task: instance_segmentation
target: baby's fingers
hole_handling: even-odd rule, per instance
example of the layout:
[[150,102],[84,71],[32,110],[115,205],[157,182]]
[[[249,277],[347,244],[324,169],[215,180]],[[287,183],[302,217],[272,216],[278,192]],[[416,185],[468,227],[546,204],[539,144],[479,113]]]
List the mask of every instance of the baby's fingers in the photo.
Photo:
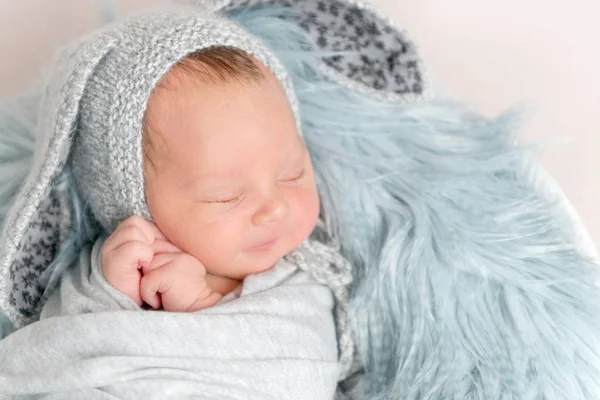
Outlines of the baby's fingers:
[[103,250],[108,253],[113,251],[124,244],[132,241],[136,241],[151,245],[152,243],[143,230],[136,226],[132,225],[128,225],[126,226],[120,226],[109,236],[104,245]]
[[119,224],[113,233],[114,235],[123,229],[134,228],[140,230],[143,234],[149,244],[153,243],[156,240],[166,240],[165,236],[162,233],[154,223],[148,221],[142,217],[137,215],[135,215],[128,218]]
[[208,297],[204,298],[200,298],[195,301],[185,312],[192,312],[200,310],[211,307],[217,304],[223,297],[220,293],[216,292],[212,292]]
[[152,247],[145,242],[133,240],[120,245],[112,251],[103,251],[102,256],[102,263],[106,269],[106,267],[117,268],[120,270],[136,270],[140,268],[140,266],[150,265],[154,256]]
[[166,265],[175,259],[179,255],[176,253],[164,253],[160,254],[154,254],[152,261],[147,265],[143,265],[143,274],[145,275],[154,270]]
[[161,294],[170,290],[173,286],[174,275],[165,267],[157,268],[149,272],[142,277],[140,285],[140,295],[143,301],[144,301],[152,307],[156,309],[160,307],[161,303]]

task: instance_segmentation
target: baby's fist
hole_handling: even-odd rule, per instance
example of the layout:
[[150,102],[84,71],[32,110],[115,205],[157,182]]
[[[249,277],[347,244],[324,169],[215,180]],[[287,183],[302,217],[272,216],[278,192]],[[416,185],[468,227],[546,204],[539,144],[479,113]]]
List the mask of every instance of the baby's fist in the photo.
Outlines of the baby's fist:
[[141,298],[152,307],[156,309],[162,306],[165,311],[180,312],[191,312],[214,306],[222,298],[221,294],[212,290],[207,283],[205,267],[198,259],[184,252],[168,252],[155,255],[149,267],[143,267],[144,274],[141,281],[140,288]]
[[156,239],[165,239],[157,227],[140,216],[132,216],[119,224],[115,230],[107,239],[104,244],[101,252],[103,273],[108,283],[129,297],[140,307],[143,303],[139,288],[142,273],[141,268],[149,266],[153,259],[154,253],[152,245]]

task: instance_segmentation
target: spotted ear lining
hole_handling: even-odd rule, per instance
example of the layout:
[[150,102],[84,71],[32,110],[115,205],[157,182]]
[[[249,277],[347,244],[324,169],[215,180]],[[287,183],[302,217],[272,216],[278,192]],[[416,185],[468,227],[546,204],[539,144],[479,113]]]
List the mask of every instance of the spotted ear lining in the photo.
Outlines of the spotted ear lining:
[[0,309],[16,328],[26,325],[38,314],[47,281],[46,270],[54,258],[71,225],[71,212],[66,194],[55,188],[55,184],[66,165],[77,124],[79,105],[87,81],[100,61],[115,45],[116,39],[105,33],[103,37],[93,37],[72,44],[61,52],[51,71],[52,78],[44,92],[36,129],[36,139],[33,165],[6,217],[0,239]]
[[[300,27],[307,31],[318,47],[328,53],[341,53],[323,57],[320,69],[325,76],[350,89],[380,100],[396,102],[414,102],[429,97],[429,87],[425,70],[416,45],[406,31],[398,29],[391,19],[384,17],[372,6],[363,2],[347,0],[222,0],[211,2],[212,6],[224,12],[235,12],[248,7],[265,6],[285,7],[293,9],[300,15],[298,22]],[[188,3],[198,3],[207,4],[206,0],[187,0]]]

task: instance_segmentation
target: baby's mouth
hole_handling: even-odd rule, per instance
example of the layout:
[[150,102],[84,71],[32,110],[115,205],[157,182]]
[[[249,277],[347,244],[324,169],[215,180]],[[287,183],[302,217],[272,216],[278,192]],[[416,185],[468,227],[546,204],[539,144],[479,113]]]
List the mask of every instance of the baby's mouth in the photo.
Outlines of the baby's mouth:
[[266,242],[260,243],[256,245],[249,248],[248,251],[251,252],[256,252],[265,251],[273,247],[278,240],[279,239],[273,239]]

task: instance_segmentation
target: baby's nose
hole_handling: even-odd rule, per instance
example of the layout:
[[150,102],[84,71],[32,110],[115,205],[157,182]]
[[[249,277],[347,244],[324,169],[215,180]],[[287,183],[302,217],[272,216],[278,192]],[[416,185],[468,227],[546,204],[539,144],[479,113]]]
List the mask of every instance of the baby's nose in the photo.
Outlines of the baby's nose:
[[279,221],[283,219],[287,214],[289,210],[288,205],[282,197],[274,197],[276,198],[271,198],[263,204],[253,216],[252,221],[253,225],[258,226]]

